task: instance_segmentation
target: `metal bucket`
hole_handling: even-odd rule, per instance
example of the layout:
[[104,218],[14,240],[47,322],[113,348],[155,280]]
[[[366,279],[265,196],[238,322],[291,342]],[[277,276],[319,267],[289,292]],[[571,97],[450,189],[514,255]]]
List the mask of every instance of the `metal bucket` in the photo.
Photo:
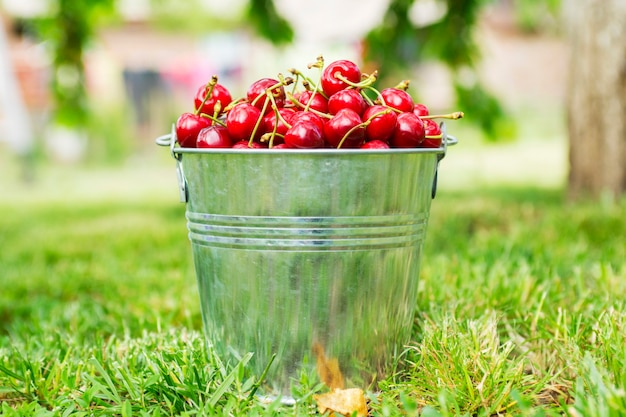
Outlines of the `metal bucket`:
[[317,379],[316,361],[337,361],[345,386],[369,389],[392,371],[398,354],[410,340],[416,302],[421,252],[428,221],[431,200],[435,195],[438,163],[456,139],[444,134],[443,146],[436,149],[339,150],[207,149],[179,148],[173,132],[157,139],[157,144],[169,146],[176,161],[182,202],[186,202],[186,215],[198,284],[204,327],[208,341],[222,358],[240,359],[250,352],[255,353],[247,366],[259,377],[271,362],[261,394],[289,398],[291,385],[303,376]]

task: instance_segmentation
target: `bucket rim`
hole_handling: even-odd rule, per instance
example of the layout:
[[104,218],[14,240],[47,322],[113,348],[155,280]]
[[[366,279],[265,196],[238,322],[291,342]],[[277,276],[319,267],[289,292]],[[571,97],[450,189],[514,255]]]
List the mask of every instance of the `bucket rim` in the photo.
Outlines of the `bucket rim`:
[[443,125],[443,138],[441,146],[434,148],[385,148],[381,149],[369,148],[343,148],[339,149],[335,148],[308,148],[304,149],[286,148],[275,149],[273,148],[257,148],[253,149],[237,148],[199,148],[181,147],[177,142],[174,125],[171,132],[155,138],[156,145],[169,147],[173,156],[184,154],[244,154],[248,155],[252,154],[297,155],[353,155],[374,154],[378,155],[385,154],[434,154],[441,155],[440,159],[445,155],[448,147],[458,143],[458,139],[455,137],[446,133]]
[[374,154],[400,154],[429,153],[440,154],[445,153],[445,147],[431,148],[401,148],[379,149],[362,149],[348,148],[344,149],[326,148],[306,149],[280,148],[282,149],[260,148],[251,149],[239,148],[186,148],[175,146],[172,150],[178,154],[244,154],[248,155],[255,154],[311,155],[345,155]]

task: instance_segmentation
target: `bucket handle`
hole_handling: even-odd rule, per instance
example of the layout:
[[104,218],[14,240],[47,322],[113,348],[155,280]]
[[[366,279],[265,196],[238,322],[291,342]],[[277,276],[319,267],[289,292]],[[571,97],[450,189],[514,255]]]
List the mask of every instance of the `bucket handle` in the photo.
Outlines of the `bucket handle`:
[[176,160],[176,168],[179,190],[180,201],[184,203],[188,203],[188,191],[187,182],[184,173],[182,163],[182,154],[175,151],[174,148],[177,141],[176,140],[175,125],[172,125],[172,132],[160,136],[155,139],[156,144],[160,146],[169,146],[172,157]]

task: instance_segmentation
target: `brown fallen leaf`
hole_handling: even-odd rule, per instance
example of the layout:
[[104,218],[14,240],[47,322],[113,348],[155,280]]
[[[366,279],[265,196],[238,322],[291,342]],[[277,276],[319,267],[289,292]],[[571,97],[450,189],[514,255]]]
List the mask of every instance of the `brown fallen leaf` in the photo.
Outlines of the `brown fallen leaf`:
[[344,378],[339,366],[338,358],[327,358],[324,349],[319,342],[315,342],[312,347],[313,352],[316,357],[316,369],[321,381],[329,388],[332,390],[344,388]]
[[322,414],[330,410],[332,416],[336,414],[344,416],[351,416],[355,411],[357,416],[362,417],[368,416],[368,410],[366,401],[364,391],[358,388],[351,388],[347,389],[335,389],[330,392],[313,396],[318,406],[318,411]]

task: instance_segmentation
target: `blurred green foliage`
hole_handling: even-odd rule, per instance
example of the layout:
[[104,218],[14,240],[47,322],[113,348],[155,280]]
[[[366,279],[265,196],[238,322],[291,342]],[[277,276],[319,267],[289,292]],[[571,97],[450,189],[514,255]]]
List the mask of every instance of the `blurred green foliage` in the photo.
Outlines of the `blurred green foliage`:
[[515,12],[515,17],[517,25],[522,31],[533,33],[544,31],[558,31],[558,25],[555,25],[560,10],[561,0],[545,0],[541,1],[533,0],[515,0],[513,4]]
[[254,28],[260,36],[269,40],[276,45],[281,45],[290,43],[293,39],[294,35],[292,27],[276,10],[273,0],[249,0],[248,7],[246,13],[246,17],[249,22]]
[[436,61],[445,64],[450,70],[456,95],[457,106],[466,113],[469,121],[479,126],[488,140],[498,140],[514,135],[514,125],[496,97],[484,87],[474,72],[474,68],[480,57],[479,48],[474,37],[475,29],[481,9],[487,0],[440,0],[439,4],[442,12],[439,18],[425,24],[415,23],[411,17],[413,9],[421,0],[392,0],[380,26],[370,31],[366,37],[365,59],[374,62],[383,73],[405,72],[421,62]]
[[115,0],[92,0],[88,1],[56,0],[51,7],[52,13],[45,17],[38,19],[35,23],[41,38],[45,40],[50,49],[53,60],[52,92],[55,104],[55,122],[67,126],[85,126],[88,122],[89,115],[86,89],[84,63],[84,52],[90,42],[94,37],[97,29],[102,22],[114,16]]
[[[474,37],[475,30],[482,7],[496,0],[431,0],[442,12],[429,22],[416,22],[415,8],[428,0],[391,0],[381,24],[369,32],[364,39],[364,61],[374,65],[384,74],[405,73],[424,62],[435,61],[445,64],[450,71],[458,108],[466,113],[468,121],[479,127],[487,139],[496,140],[513,136],[516,127],[496,96],[486,89],[474,70],[480,58],[479,48]],[[55,103],[55,122],[64,125],[83,127],[89,126],[90,109],[86,91],[83,58],[84,52],[102,24],[117,19],[115,0],[92,0],[88,1],[54,0],[49,16],[36,19],[34,25],[40,36],[50,46],[54,67],[51,86]],[[285,45],[293,41],[294,32],[289,22],[281,16],[273,0],[248,0],[243,10],[242,22],[238,23],[202,12],[189,12],[198,8],[195,0],[185,5],[171,0],[152,0],[155,10],[156,21],[165,26],[170,18],[170,27],[180,30],[210,31],[244,26],[275,45]],[[535,31],[544,29],[555,17],[561,0],[512,0],[518,24],[523,30]],[[182,8],[186,11],[182,14],[167,12]]]

